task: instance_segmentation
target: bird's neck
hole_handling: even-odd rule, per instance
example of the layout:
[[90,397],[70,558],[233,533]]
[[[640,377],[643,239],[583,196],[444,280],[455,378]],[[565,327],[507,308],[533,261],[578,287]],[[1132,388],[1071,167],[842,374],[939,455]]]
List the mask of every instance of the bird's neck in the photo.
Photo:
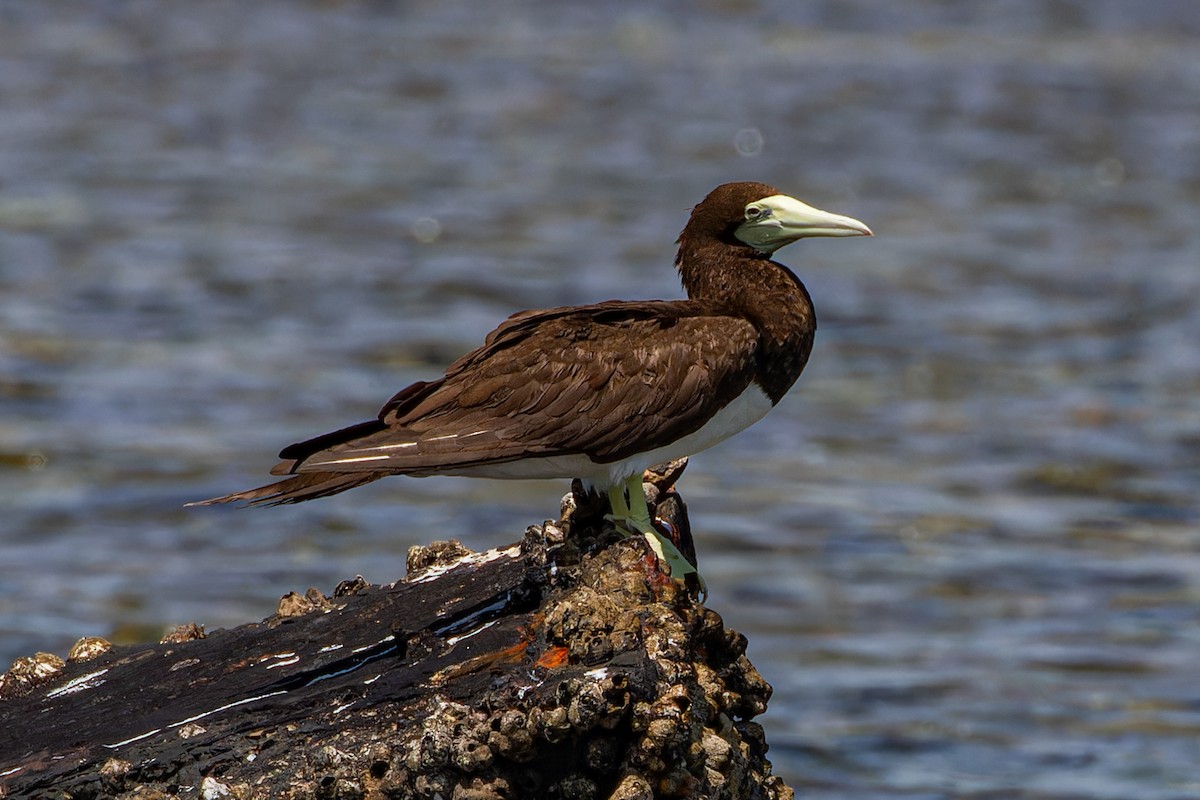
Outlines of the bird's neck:
[[719,242],[706,246],[681,246],[676,264],[689,299],[717,307],[722,313],[746,318],[759,332],[760,384],[773,401],[778,401],[800,374],[808,360],[816,328],[816,318],[810,296],[801,281],[787,268],[771,260],[769,256]]

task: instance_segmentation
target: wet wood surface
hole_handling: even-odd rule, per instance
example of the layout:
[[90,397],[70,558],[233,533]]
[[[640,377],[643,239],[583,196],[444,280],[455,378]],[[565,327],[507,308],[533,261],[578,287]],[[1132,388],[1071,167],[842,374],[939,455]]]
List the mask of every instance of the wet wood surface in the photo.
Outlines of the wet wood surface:
[[[531,527],[518,544],[475,554],[452,542],[413,549],[407,578],[385,587],[347,580],[328,597],[315,590],[282,598],[277,614],[262,622],[206,633],[185,625],[159,644],[107,647],[100,639],[83,642],[66,662],[43,654],[20,661],[0,681],[0,797],[463,797],[789,797],[791,791],[771,774],[761,730],[751,719],[765,709],[770,689],[745,658],[745,638],[729,630],[683,586],[665,575],[641,538],[623,539],[597,517],[575,520],[572,505],[561,520]],[[666,494],[658,508],[677,530],[687,530],[686,511],[677,495]]]

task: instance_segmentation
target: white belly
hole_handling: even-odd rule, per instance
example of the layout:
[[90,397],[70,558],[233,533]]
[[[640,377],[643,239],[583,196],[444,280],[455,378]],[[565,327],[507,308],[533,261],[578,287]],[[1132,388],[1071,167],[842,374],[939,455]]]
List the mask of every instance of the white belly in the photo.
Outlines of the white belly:
[[443,474],[502,479],[580,478],[602,487],[613,486],[651,466],[700,452],[743,430],[766,415],[772,407],[771,400],[755,385],[754,384],[717,413],[700,429],[668,445],[615,462],[604,464],[595,463],[585,455],[539,457],[498,464],[470,467]]

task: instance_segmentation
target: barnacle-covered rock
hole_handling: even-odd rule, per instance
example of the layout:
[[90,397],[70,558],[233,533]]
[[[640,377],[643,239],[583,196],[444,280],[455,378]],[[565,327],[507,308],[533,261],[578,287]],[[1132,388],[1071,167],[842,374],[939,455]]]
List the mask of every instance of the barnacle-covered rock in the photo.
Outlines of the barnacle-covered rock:
[[112,643],[101,637],[90,636],[81,638],[75,642],[68,654],[67,662],[79,662],[91,660],[98,657],[112,648]]
[[0,676],[0,701],[28,694],[38,687],[50,682],[63,671],[66,662],[60,657],[51,653],[39,652],[32,656],[15,659],[7,672]]
[[167,644],[180,643],[204,639],[206,636],[204,626],[193,622],[179,625],[168,632],[160,639],[160,644]]
[[[162,646],[76,648],[68,664],[44,654],[18,661],[0,683],[0,744],[0,794],[53,788],[52,796],[164,797],[186,784],[211,797],[352,800],[419,798],[450,800],[714,798],[784,800],[792,793],[771,771],[762,730],[752,719],[766,708],[771,689],[745,657],[746,638],[726,629],[717,613],[697,603],[689,589],[664,575],[642,537],[624,537],[605,522],[595,499],[578,494],[565,503],[561,519],[528,529],[519,544],[475,554],[453,541],[410,550],[407,579],[375,587],[360,577],[341,583],[329,598],[315,589],[283,598],[277,614],[263,622],[205,636],[198,626],[183,627]],[[679,468],[659,476],[650,493],[682,515],[684,507],[667,483]],[[673,528],[686,531],[686,518],[675,518]]]

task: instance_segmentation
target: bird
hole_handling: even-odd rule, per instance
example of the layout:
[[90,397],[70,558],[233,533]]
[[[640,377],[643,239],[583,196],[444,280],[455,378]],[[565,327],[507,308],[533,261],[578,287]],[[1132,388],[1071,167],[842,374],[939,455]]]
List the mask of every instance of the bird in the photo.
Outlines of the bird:
[[193,503],[207,505],[241,502],[253,505],[290,504],[333,495],[391,475],[449,475],[507,479],[577,478],[608,496],[612,520],[629,535],[642,535],[674,579],[696,571],[652,521],[641,482],[645,468],[707,449],[758,421],[783,398],[806,366],[813,346],[816,318],[811,296],[797,275],[771,257],[780,248],[804,238],[872,236],[869,226],[850,217],[822,211],[762,182],[736,182],[719,185],[694,207],[678,239],[675,265],[688,298],[671,300],[619,300],[514,313],[486,336],[483,345],[452,362],[439,379],[415,382],[396,393],[373,419],[284,447],[271,474],[286,478],[267,485]]

